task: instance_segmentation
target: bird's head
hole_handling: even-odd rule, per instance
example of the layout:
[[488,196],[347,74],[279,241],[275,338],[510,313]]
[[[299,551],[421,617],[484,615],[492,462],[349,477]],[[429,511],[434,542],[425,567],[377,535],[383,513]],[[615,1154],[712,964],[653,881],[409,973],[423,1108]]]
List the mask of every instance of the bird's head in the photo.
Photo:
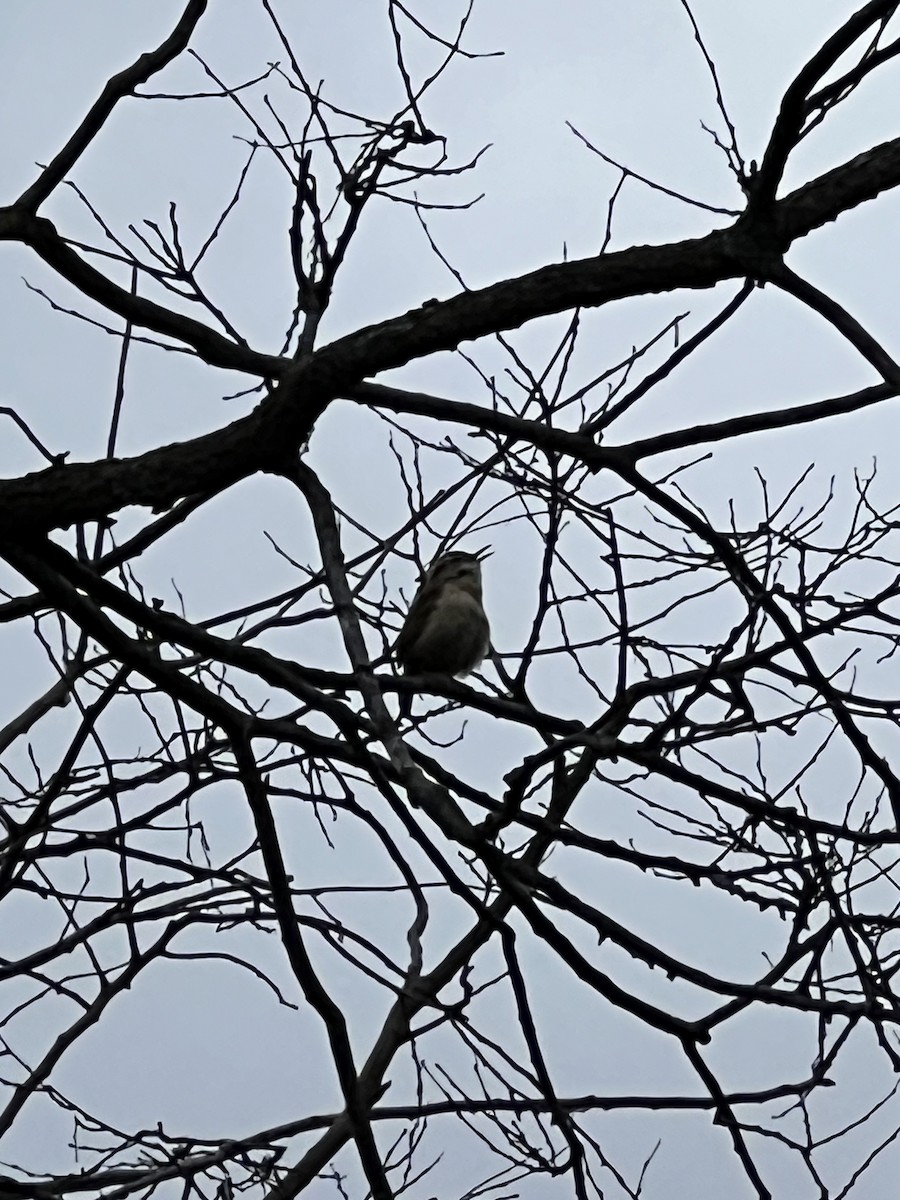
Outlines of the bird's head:
[[425,574],[424,585],[430,589],[441,589],[447,586],[456,586],[480,595],[481,587],[481,564],[492,552],[488,546],[473,552],[453,551],[438,556],[430,565]]

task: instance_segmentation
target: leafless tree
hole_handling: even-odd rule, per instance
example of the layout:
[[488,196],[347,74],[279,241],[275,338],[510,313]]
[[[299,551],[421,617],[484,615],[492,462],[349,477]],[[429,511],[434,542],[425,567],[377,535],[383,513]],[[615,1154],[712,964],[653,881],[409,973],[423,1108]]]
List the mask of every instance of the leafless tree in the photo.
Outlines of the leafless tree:
[[[354,113],[310,77],[274,6],[262,0],[284,58],[236,85],[190,47],[208,3],[190,0],[167,39],[108,80],[66,144],[0,216],[0,235],[49,268],[33,286],[52,304],[113,333],[122,351],[105,458],[71,463],[19,405],[3,410],[45,465],[0,483],[0,551],[8,567],[1,616],[10,663],[44,661],[53,676],[11,665],[2,749],[2,913],[9,944],[0,963],[1,1132],[67,1130],[41,1163],[3,1150],[5,1197],[212,1195],[670,1196],[666,1144],[685,1135],[724,1148],[735,1175],[720,1194],[771,1196],[788,1176],[795,1195],[864,1195],[899,1135],[900,798],[896,680],[899,496],[869,467],[828,483],[799,463],[788,487],[768,481],[735,500],[696,483],[731,443],[883,404],[900,393],[900,365],[859,321],[787,264],[802,238],[900,185],[900,137],[858,152],[790,191],[781,182],[799,144],[898,57],[897,3],[869,0],[815,50],[786,91],[759,164],[745,160],[700,28],[693,26],[720,103],[715,137],[743,197],[734,212],[706,204],[709,233],[675,243],[610,250],[622,182],[668,190],[611,159],[586,128],[577,137],[619,172],[598,253],[450,295],[328,341],[319,332],[374,205],[404,206],[441,256],[432,210],[468,204],[479,160],[460,161],[427,115],[433,86],[470,56],[467,9],[455,30],[399,0],[385,6],[403,104],[381,115]],[[212,1114],[205,1130],[128,1126],[88,1101],[66,1065],[82,1044],[116,1073],[106,1024],[125,991],[154,993],[211,960],[252,977],[273,1006],[292,1015],[302,1044],[285,1122],[235,1130]],[[77,168],[117,110],[177,103],[158,75],[180,60],[205,80],[181,105],[228,104],[247,156],[225,207],[206,234],[188,236],[180,211],[119,230],[79,186]],[[685,413],[667,431],[628,440],[625,423],[710,347],[746,303],[782,292],[807,306],[875,372],[862,391],[799,402],[788,393],[710,424]],[[186,555],[225,494],[269,475],[304,537],[271,545],[291,585],[198,614],[190,593],[173,600],[156,556],[171,541]],[[442,548],[485,544],[521,574],[486,567],[494,651],[468,681],[398,675],[389,654],[420,571]],[[255,350],[203,277],[261,169],[291,188],[282,221],[295,294],[279,354]],[[128,458],[115,456],[138,342],[174,351],[191,371],[240,373],[246,388],[214,429]],[[691,328],[681,294],[656,336],[618,356],[584,334],[593,310],[627,300],[733,285],[716,316]],[[346,438],[367,438],[367,501],[338,502],[345,467],[316,444],[337,401]],[[617,1041],[663,1066],[669,1088],[622,1088]],[[90,244],[45,216],[57,196],[73,191],[100,241]],[[441,353],[456,351],[479,383],[477,403],[441,387]],[[413,362],[434,370],[433,391],[407,390],[378,377]],[[558,334],[549,353],[510,332],[549,316]],[[411,44],[426,46],[437,65],[422,73]],[[398,697],[414,695],[411,719],[398,719]],[[82,404],[75,370],[66,404]]]

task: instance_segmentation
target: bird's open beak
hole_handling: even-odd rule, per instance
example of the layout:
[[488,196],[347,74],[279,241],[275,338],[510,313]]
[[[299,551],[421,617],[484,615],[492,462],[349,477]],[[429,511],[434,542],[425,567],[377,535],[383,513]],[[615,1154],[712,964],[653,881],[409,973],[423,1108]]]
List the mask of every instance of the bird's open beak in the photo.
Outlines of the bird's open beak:
[[492,554],[492,547],[486,546],[474,552],[472,556],[480,562],[483,561]]

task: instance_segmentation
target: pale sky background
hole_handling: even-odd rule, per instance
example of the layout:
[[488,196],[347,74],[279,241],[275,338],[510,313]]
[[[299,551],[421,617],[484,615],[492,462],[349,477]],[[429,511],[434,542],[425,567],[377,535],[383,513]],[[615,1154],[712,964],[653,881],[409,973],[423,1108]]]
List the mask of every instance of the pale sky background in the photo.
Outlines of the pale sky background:
[[[477,0],[465,48],[505,55],[458,63],[423,105],[431,127],[447,136],[450,162],[464,162],[491,143],[475,172],[439,185],[425,199],[463,202],[485,193],[470,210],[432,213],[429,225],[442,250],[472,288],[600,248],[615,173],[568,131],[567,120],[606,153],[667,186],[721,207],[741,208],[740,191],[700,121],[721,129],[709,78],[679,0]],[[336,1087],[314,1018],[276,1005],[262,983],[221,964],[169,964],[113,1004],[105,1020],[62,1063],[57,1082],[114,1125],[142,1124],[198,1136],[238,1136],[320,1107]],[[63,143],[109,76],[167,35],[183,5],[165,0],[4,0],[0,60],[2,203],[11,202]],[[118,234],[144,219],[163,223],[174,199],[185,239],[201,242],[230,195],[246,156],[248,132],[227,100],[123,102],[73,176]],[[820,321],[771,288],[755,294],[725,332],[616,430],[616,440],[737,413],[841,394],[874,381],[870,371]],[[25,249],[0,246],[0,404],[16,406],[50,448],[86,461],[103,455],[119,350],[118,340],[54,311],[22,281],[44,288],[58,304],[97,313]],[[262,530],[302,561],[314,556],[309,526],[282,484],[259,478],[233,488],[141,562],[152,592],[175,606],[174,578],[195,620],[296,583],[296,574],[271,548]],[[712,54],[745,158],[760,159],[782,92],[801,64],[852,8],[833,0],[694,0],[694,12]],[[535,955],[536,1005],[560,1094],[698,1090],[672,1045],[574,994],[560,967]],[[873,411],[725,446],[690,475],[690,487],[721,516],[734,495],[749,525],[759,516],[755,466],[782,487],[815,462],[813,494],[878,460],[885,503],[896,471],[896,413],[886,404]],[[293,304],[287,238],[290,199],[283,176],[259,153],[242,205],[204,267],[203,282],[256,350],[278,352]],[[383,4],[376,0],[282,1],[277,7],[304,67],[335,104],[385,117],[402,101]],[[320,343],[458,290],[405,206],[382,204],[369,208],[320,334]],[[686,891],[611,865],[604,879],[583,878],[596,902],[673,951],[729,976],[757,972],[761,945],[778,921],[729,911],[727,930]],[[805,239],[789,256],[790,265],[837,298],[896,354],[897,194],[889,194]],[[134,348],[118,449],[126,455],[218,427],[255,402],[221,400],[248,380],[148,346]],[[603,1117],[604,1142],[616,1163],[634,1172],[662,1136],[645,1194],[651,1197],[750,1195],[721,1130],[711,1132],[709,1115]],[[405,500],[374,417],[336,403],[315,430],[310,459],[340,504],[389,531],[400,520]],[[737,288],[730,284],[713,292],[640,299],[587,315],[578,368],[585,378],[620,359],[678,312],[690,312],[683,332],[696,330]],[[792,157],[786,189],[897,133],[897,67],[879,73]],[[808,1073],[813,1051],[806,1022],[780,1014],[736,1028],[716,1046],[716,1063],[732,1089],[762,1087]],[[259,5],[249,0],[215,0],[190,44],[229,85],[250,78],[284,55]],[[727,222],[630,182],[615,208],[613,248],[692,237]],[[496,540],[485,588],[499,650],[514,648],[531,617],[516,601],[534,578],[540,546],[519,534]],[[0,1147],[0,1158],[41,1171],[68,1169],[70,1123],[35,1102]],[[40,689],[51,679],[44,656],[15,629],[0,626],[0,652],[11,666],[0,686],[0,722]],[[394,381],[464,400],[484,401],[481,383],[460,358],[445,354],[393,374]],[[484,787],[493,787],[528,744],[513,730],[494,762],[491,727],[474,720],[465,751]],[[336,873],[311,819],[288,850],[296,876],[311,885]],[[209,806],[220,859],[248,835],[243,806],[225,795]],[[62,187],[43,210],[68,237],[97,241],[94,225],[74,196]],[[458,1134],[447,1118],[437,1134],[449,1160],[417,1196],[457,1194],[469,1178],[451,1154]],[[0,438],[0,473],[11,476],[42,465],[11,423]],[[341,879],[373,882],[365,839],[347,830],[339,843]],[[175,92],[213,87],[185,56],[141,90]],[[566,317],[536,323],[512,339],[536,363],[559,336]],[[38,902],[12,925],[0,924],[6,958],[30,943],[29,922],[45,920]],[[357,1046],[365,1047],[382,1012],[348,991]],[[299,648],[290,630],[280,645],[296,658],[342,666],[337,642]],[[860,1195],[890,1195],[900,1162],[890,1150]],[[795,1195],[796,1169],[773,1144],[771,1181],[778,1195]],[[642,967],[623,961],[618,979],[669,995]],[[853,1067],[869,1080],[885,1067],[862,1038]],[[393,931],[382,908],[373,925],[402,955],[404,921]],[[628,836],[627,814],[603,812],[596,831]],[[44,1030],[25,1021],[17,1035],[25,1048],[43,1046]],[[390,585],[411,594],[414,572],[401,563]],[[505,360],[482,345],[478,362],[502,372]],[[421,7],[432,20],[461,6],[443,2]],[[286,982],[273,937],[266,964]],[[566,708],[550,677],[546,702]],[[431,462],[430,486],[441,485],[441,462]],[[585,865],[568,863],[570,885]]]

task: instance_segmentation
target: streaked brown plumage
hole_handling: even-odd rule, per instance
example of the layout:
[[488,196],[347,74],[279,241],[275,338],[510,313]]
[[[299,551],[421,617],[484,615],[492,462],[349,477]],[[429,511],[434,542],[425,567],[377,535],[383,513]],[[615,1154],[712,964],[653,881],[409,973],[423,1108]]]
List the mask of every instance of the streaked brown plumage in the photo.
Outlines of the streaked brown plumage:
[[439,674],[453,677],[466,674],[476,668],[487,654],[490,643],[490,628],[482,603],[481,562],[489,551],[481,550],[474,553],[454,551],[438,557],[429,567],[424,580],[416,594],[394,647],[395,657],[405,674]]

